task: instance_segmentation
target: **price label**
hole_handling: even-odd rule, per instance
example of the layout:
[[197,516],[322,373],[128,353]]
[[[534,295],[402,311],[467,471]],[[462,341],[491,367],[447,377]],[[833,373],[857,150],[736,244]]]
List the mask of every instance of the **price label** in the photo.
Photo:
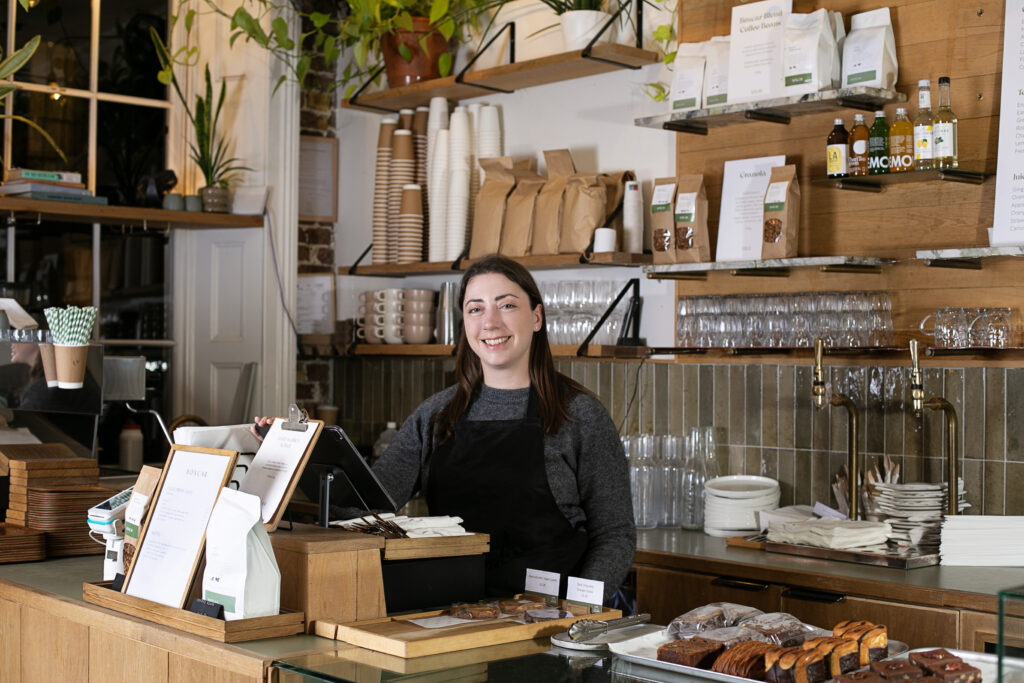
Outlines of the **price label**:
[[567,591],[567,601],[573,604],[588,606],[591,613],[598,613],[602,611],[604,588],[604,581],[591,580],[574,577],[569,577]]
[[557,604],[560,580],[560,574],[541,570],[531,569],[526,570],[525,592],[531,594],[545,597],[548,604]]

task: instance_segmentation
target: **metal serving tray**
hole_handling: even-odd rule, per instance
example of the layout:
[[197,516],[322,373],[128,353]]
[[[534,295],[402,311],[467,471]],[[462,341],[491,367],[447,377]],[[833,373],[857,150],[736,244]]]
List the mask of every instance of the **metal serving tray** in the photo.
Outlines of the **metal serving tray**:
[[941,561],[938,553],[922,555],[915,552],[870,552],[850,550],[841,550],[794,544],[774,542],[768,541],[765,546],[765,551],[770,552],[877,566],[902,569],[910,569],[938,565]]
[[[959,657],[965,662],[979,669],[981,673],[981,683],[1024,683],[1024,659],[1004,656],[1003,660],[1004,676],[999,682],[998,669],[998,658],[996,654],[983,653],[945,648],[949,652]],[[909,651],[898,655],[890,655],[889,659],[908,659]],[[936,649],[934,646],[925,648],[916,648],[909,652],[918,652]]]

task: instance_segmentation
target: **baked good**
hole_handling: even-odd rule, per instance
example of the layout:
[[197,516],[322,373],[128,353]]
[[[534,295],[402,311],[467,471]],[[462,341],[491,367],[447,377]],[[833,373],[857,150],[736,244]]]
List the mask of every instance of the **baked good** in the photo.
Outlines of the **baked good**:
[[721,643],[707,640],[700,637],[694,637],[672,641],[661,646],[657,650],[657,660],[694,667],[707,668],[711,666],[719,654],[724,649]]
[[981,673],[979,669],[963,661],[948,661],[927,665],[927,670],[932,675],[939,678],[946,683],[980,683],[981,679]]
[[574,616],[571,612],[556,608],[545,608],[541,609],[532,609],[528,610],[523,613],[524,621],[528,623],[534,623],[554,620],[566,618]]
[[752,629],[748,629],[742,626],[737,626],[733,627],[719,628],[701,632],[701,637],[718,642],[727,648],[742,642],[753,640],[767,642],[768,638],[762,634]]
[[677,635],[685,633],[694,633],[725,626],[725,616],[723,611],[720,607],[713,605],[706,605],[691,610],[675,618],[669,625],[667,630],[670,635]]
[[[836,678],[836,683],[881,683],[885,680],[876,673],[870,670],[861,670],[842,675]],[[922,679],[917,679],[917,683],[924,681],[923,677]]]
[[821,650],[815,649],[803,649],[800,645],[768,651],[764,656],[765,662],[765,680],[771,683],[819,683],[829,678],[828,666],[827,661]]
[[464,603],[453,605],[450,612],[452,617],[464,619],[491,619],[500,617],[501,613],[498,607],[486,604],[473,604]]
[[499,601],[498,606],[501,612],[505,614],[520,614],[530,610],[541,610],[547,607],[546,603],[528,599],[510,599]]
[[765,655],[780,648],[772,644],[761,641],[745,641],[731,647],[719,655],[712,666],[711,670],[720,673],[739,676],[756,680],[764,680],[765,674]]
[[867,621],[859,620],[851,620],[838,623],[833,630],[834,636],[858,641],[859,647],[859,666],[866,666],[871,662],[881,660],[888,656],[888,650],[887,631],[885,625],[877,625]]
[[801,644],[809,631],[799,619],[787,613],[777,612],[765,613],[743,620],[740,626],[758,631],[768,637],[769,641],[785,647]]
[[924,674],[922,669],[906,660],[898,659],[899,660],[875,661],[870,664],[871,670],[877,673],[888,681],[904,681],[921,678]]
[[908,657],[911,662],[922,667],[926,667],[932,664],[943,663],[951,661],[962,661],[962,659],[942,648],[932,649],[932,650],[912,652],[908,653]]
[[859,645],[856,640],[833,637],[815,637],[806,639],[802,645],[804,650],[816,649],[827,657],[830,676],[835,677],[859,668]]

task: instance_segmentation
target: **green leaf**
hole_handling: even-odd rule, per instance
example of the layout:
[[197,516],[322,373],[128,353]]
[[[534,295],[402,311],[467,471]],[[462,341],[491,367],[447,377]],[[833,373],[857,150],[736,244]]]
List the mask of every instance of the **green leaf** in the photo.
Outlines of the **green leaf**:
[[451,16],[447,17],[438,25],[437,29],[446,40],[451,40],[456,28],[454,21]]
[[673,51],[665,54],[663,58],[663,63],[668,66],[672,66],[677,55],[677,51]]
[[191,31],[196,14],[195,10],[190,9],[186,12],[185,19],[185,25],[186,33],[190,33]]
[[50,134],[46,132],[43,128],[33,121],[22,116],[18,115],[12,115],[0,114],[0,118],[6,118],[26,124],[38,132],[58,154],[65,163],[69,162],[66,155],[57,144]]
[[310,69],[312,61],[312,57],[307,54],[301,57],[298,62],[296,68],[296,78],[301,88],[304,85],[305,79]]
[[406,62],[412,62],[412,53],[408,46],[403,43],[400,43],[397,48],[399,53]]
[[41,39],[40,35],[36,35],[19,49],[10,54],[7,58],[0,62],[0,78],[6,78],[20,69],[33,55],[39,46]]
[[0,101],[10,93],[17,90],[17,86],[10,84],[0,84]]
[[672,27],[666,24],[657,26],[652,35],[653,38],[658,41],[668,41],[672,39]]
[[439,70],[442,77],[448,76],[450,74],[452,66],[452,56],[450,52],[445,52],[439,56]]
[[162,84],[166,86],[171,84],[173,79],[173,73],[172,69],[170,65],[158,72],[157,77],[158,81]]
[[309,18],[314,27],[321,30],[330,20],[330,15],[318,12],[314,12],[309,15]]
[[287,50],[293,49],[294,44],[288,33],[288,23],[281,17],[276,17],[273,21],[271,26],[273,35],[276,42],[282,47]]
[[275,94],[282,84],[284,84],[287,80],[287,75],[281,75],[278,79],[272,91],[272,96]]
[[344,99],[350,99],[359,87],[355,84],[352,84],[347,87],[344,94]]
[[357,65],[361,68],[365,67],[368,47],[368,40],[363,39],[353,47],[353,55]]
[[449,7],[449,0],[432,0],[430,9],[429,20],[431,25],[436,24],[448,13]]
[[407,12],[401,12],[395,16],[395,23],[398,28],[408,31],[413,31],[413,23],[411,15]]
[[19,0],[19,2],[22,7],[25,11],[29,11],[30,7],[30,1],[28,0]]
[[333,64],[341,54],[338,38],[331,36],[325,42],[323,52],[324,61],[329,65]]
[[268,47],[269,43],[269,36],[265,33],[257,20],[243,7],[239,7],[232,16],[232,22],[248,34],[251,38],[264,47]]

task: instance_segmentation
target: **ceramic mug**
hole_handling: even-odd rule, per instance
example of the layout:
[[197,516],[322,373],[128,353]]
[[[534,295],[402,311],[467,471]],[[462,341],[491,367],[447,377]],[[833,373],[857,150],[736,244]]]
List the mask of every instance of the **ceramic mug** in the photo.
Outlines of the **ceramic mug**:
[[404,325],[392,324],[391,325],[375,326],[375,331],[378,336],[383,339],[385,343],[392,344],[402,344],[404,340]]
[[405,289],[405,301],[422,301],[433,302],[435,293],[434,290],[424,289]]
[[384,289],[380,290],[375,290],[374,294],[374,298],[379,302],[396,301],[400,301],[404,299],[404,290],[400,289]]
[[404,304],[404,312],[409,313],[432,313],[434,310],[434,305],[432,301],[406,301]]
[[383,338],[377,334],[375,326],[365,327],[361,326],[356,329],[356,336],[357,338],[370,344],[383,344]]
[[361,304],[367,304],[373,302],[375,299],[375,290],[364,290],[359,293],[358,297]]
[[404,317],[404,323],[407,325],[433,325],[435,322],[435,317],[433,313],[407,313]]
[[398,300],[390,300],[382,302],[375,302],[373,305],[373,311],[378,314],[395,313],[399,313],[404,311],[406,304]]
[[413,344],[425,344],[430,342],[433,336],[433,328],[429,325],[409,325],[407,324],[404,329],[404,336],[406,343]]
[[394,325],[401,326],[406,324],[405,318],[406,317],[399,313],[394,313],[390,314],[380,314],[373,316],[374,324],[378,326],[385,326]]

